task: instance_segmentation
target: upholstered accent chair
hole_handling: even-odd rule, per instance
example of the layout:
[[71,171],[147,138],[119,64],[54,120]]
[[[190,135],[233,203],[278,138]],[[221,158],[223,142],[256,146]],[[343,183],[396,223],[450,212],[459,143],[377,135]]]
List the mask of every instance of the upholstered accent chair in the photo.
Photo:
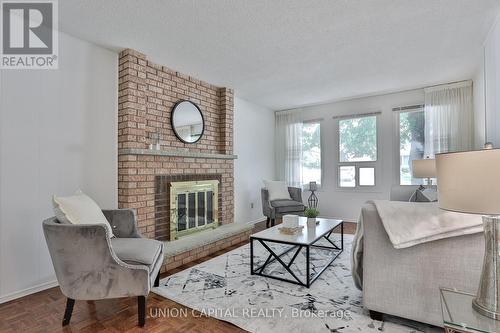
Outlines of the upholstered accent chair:
[[295,187],[288,187],[288,191],[290,195],[291,199],[282,199],[270,201],[269,198],[269,191],[265,188],[261,188],[261,195],[262,203],[263,215],[267,217],[266,223],[266,227],[274,226],[276,218],[280,218],[284,215],[290,214],[299,215],[303,216],[305,208],[306,208],[302,202],[302,189]]
[[117,210],[102,210],[112,228],[115,237],[111,238],[107,234],[105,225],[99,224],[92,225],[84,224],[63,224],[53,217],[43,221],[43,230],[61,291],[67,298],[66,310],[62,321],[63,326],[68,325],[70,321],[75,300],[95,300],[138,296],[138,322],[141,327],[145,325],[146,299],[152,286],[158,286],[160,269],[163,262],[164,252],[163,243],[155,240],[143,238],[137,230],[135,210],[119,209]]

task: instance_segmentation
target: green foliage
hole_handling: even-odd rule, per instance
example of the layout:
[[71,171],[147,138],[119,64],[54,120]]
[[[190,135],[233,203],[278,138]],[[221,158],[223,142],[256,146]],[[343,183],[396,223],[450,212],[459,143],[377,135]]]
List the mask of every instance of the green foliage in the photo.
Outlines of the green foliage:
[[367,116],[369,117],[352,118],[339,121],[339,139],[340,161],[343,162],[366,161],[375,161],[377,158],[377,135],[376,116]]
[[407,111],[399,113],[400,141],[400,159],[401,163],[400,168],[400,182],[402,185],[421,184],[421,179],[413,178],[412,175],[412,160],[423,158],[425,139],[425,112],[422,110],[418,110],[414,111]]
[[309,218],[314,218],[318,216],[319,215],[319,211],[317,209],[313,208],[308,208],[304,211],[304,215]]
[[320,168],[320,156],[321,152],[320,147],[320,123],[312,123],[310,124],[304,124],[302,133],[303,135],[302,139],[303,157],[303,166],[307,168]]
[[425,115],[423,111],[417,111],[415,112],[402,112],[400,115],[400,149],[403,150],[406,144],[410,142],[424,142],[425,128]]

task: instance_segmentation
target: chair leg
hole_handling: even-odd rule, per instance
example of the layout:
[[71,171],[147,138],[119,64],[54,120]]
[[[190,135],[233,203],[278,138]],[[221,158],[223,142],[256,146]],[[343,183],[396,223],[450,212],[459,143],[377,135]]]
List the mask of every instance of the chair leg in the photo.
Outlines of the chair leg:
[[270,224],[270,220],[271,220],[268,216],[266,219],[266,228],[269,228]]
[[154,286],[155,287],[159,287],[160,279],[160,273],[159,271],[155,279]]
[[382,313],[375,311],[369,310],[370,318],[373,320],[379,321],[383,321],[383,313]]
[[142,328],[145,324],[146,304],[146,297],[144,296],[138,296],[138,325]]
[[69,324],[71,319],[72,314],[75,301],[74,299],[68,298],[66,303],[66,307],[63,320],[62,322],[62,326],[65,326]]

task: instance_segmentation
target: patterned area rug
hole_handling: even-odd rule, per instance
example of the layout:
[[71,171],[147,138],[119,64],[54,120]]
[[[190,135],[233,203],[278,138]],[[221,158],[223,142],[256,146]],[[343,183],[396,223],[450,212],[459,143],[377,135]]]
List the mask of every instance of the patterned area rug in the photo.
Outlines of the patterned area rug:
[[[442,329],[396,318],[388,317],[385,322],[373,321],[362,307],[362,293],[354,286],[350,271],[350,252],[352,236],[347,235],[345,239],[344,250],[332,264],[312,285],[309,289],[298,285],[250,274],[250,246],[246,245],[188,269],[163,279],[159,288],[152,289],[155,293],[209,316],[224,320],[251,332],[323,332],[327,333],[340,332],[344,333],[353,332],[442,332]],[[318,271],[333,253],[329,250],[315,249],[311,251],[311,273]],[[301,251],[290,268],[302,280],[305,276],[305,250]],[[265,269],[265,273],[290,278],[289,274],[276,260]],[[267,259],[267,252],[255,242],[256,267]],[[291,251],[283,256],[283,262],[288,263],[296,252]],[[272,246],[276,253],[286,250],[286,246]]]

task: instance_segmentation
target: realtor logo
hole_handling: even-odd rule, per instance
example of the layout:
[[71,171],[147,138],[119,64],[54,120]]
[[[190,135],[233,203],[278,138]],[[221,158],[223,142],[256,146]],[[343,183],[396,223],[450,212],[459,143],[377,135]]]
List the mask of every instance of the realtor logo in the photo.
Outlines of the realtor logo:
[[29,1],[1,1],[1,44],[2,48],[0,68],[5,69],[58,69],[58,63],[57,4],[56,0],[35,0]]

